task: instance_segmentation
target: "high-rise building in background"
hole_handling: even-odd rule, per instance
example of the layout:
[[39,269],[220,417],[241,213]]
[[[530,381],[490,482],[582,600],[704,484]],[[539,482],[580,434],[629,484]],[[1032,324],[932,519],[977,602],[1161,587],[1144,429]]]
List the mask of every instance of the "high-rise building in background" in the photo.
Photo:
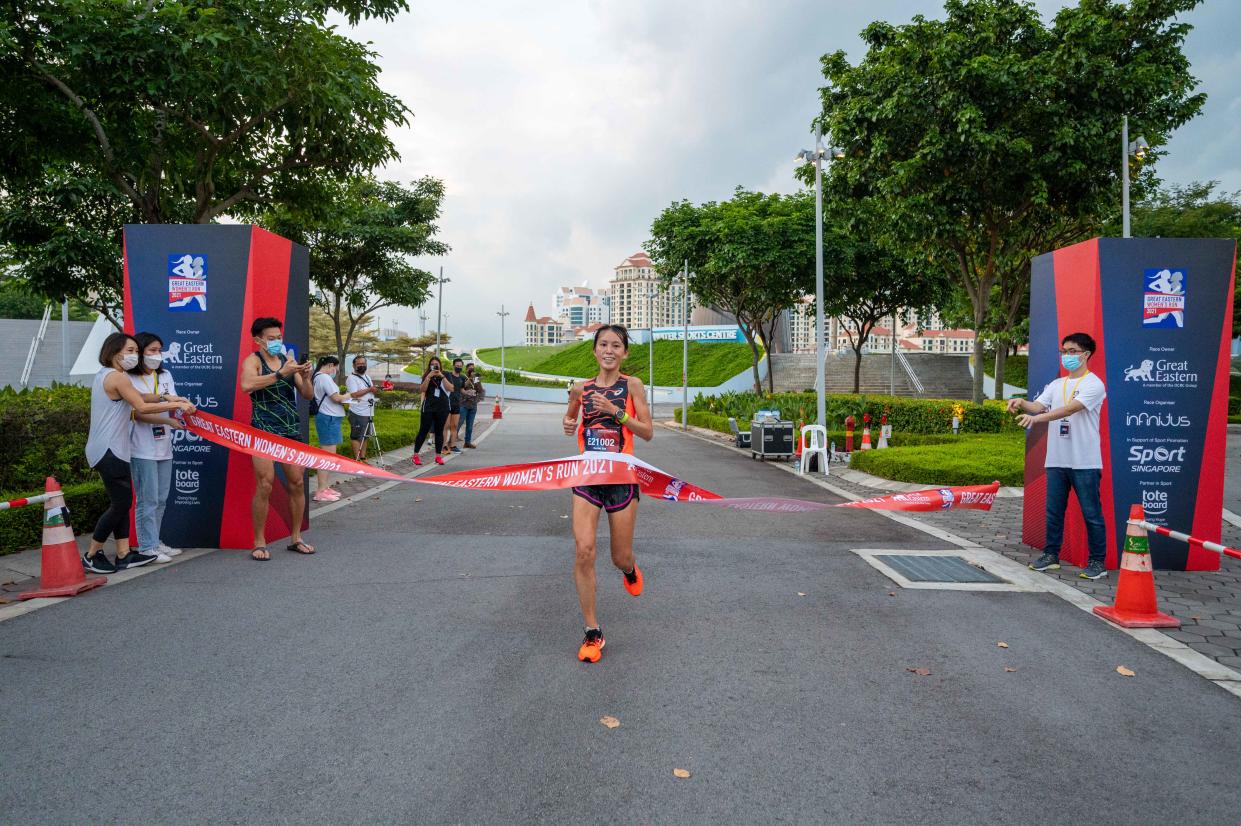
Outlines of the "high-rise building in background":
[[585,282],[581,286],[573,287],[562,286],[553,295],[554,314],[567,329],[584,327],[596,323],[610,323],[610,309],[611,297],[609,288],[592,289]]
[[[893,325],[896,332],[898,349],[905,352],[926,352],[959,355],[972,354],[974,331],[961,329],[943,329],[939,314],[932,310],[921,314],[912,310],[898,312],[895,326],[890,316],[882,321],[869,332],[865,349],[872,352],[888,352],[892,346]],[[788,312],[790,350],[796,353],[813,353],[815,321],[812,296],[804,296],[794,308]],[[825,333],[828,349],[846,350],[851,348],[852,324],[845,319],[830,316],[825,319]]]
[[[615,273],[610,283],[611,291],[611,323],[621,324],[631,329],[638,329],[679,326],[686,323],[680,288],[669,289],[659,278],[653,268],[651,260],[645,252],[639,251],[614,268]],[[691,301],[690,312],[694,308]]]

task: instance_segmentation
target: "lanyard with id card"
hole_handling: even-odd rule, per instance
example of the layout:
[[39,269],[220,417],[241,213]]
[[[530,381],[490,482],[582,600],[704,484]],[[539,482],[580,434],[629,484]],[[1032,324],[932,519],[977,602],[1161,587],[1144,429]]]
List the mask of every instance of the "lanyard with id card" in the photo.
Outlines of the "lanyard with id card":
[[[1077,391],[1087,374],[1082,375],[1084,376],[1079,377],[1070,394],[1068,377],[1065,378],[1062,388],[1064,396],[1064,403],[1066,407],[1077,395]],[[1071,438],[1071,427],[1068,416],[1058,421],[1058,436],[1066,439]]]

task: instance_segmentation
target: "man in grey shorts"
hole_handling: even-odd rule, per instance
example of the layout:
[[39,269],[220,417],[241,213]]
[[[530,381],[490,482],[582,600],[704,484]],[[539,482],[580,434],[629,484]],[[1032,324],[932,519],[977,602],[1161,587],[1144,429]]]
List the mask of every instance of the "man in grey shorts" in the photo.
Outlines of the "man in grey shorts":
[[348,377],[346,383],[347,394],[354,400],[347,409],[347,416],[350,427],[350,437],[354,458],[360,461],[365,460],[366,448],[366,437],[374,416],[376,393],[372,380],[366,374],[367,362],[365,357],[358,355],[353,362],[353,371]]

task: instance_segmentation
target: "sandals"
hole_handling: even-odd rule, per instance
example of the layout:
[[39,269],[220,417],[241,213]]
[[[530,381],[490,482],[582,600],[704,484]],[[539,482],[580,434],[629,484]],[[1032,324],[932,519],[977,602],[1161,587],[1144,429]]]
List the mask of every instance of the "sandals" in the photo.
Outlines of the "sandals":
[[[251,550],[250,558],[255,561],[270,561],[271,557],[270,552],[264,547],[256,547]],[[255,556],[259,553],[267,554],[265,556]]]
[[315,549],[310,545],[301,540],[287,546],[286,550],[303,555],[310,555],[315,553]]

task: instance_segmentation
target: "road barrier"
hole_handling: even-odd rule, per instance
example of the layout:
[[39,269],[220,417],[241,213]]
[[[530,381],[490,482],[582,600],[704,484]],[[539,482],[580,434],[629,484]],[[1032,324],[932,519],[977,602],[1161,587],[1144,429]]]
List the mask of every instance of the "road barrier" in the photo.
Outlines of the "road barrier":
[[43,500],[45,511],[40,568],[40,585],[38,589],[18,594],[20,600],[54,597],[68,597],[105,584],[107,580],[102,577],[87,579],[68,517],[68,512],[60,487],[55,478],[48,476],[45,485],[45,495],[30,498]]
[[57,494],[55,493],[46,493],[36,496],[5,501],[0,503],[0,510],[6,510],[33,504],[39,504],[44,503]]
[[1128,628],[1151,628],[1180,627],[1180,620],[1158,611],[1157,600],[1148,540],[1143,505],[1132,505],[1128,522],[1114,605],[1093,607],[1094,613],[1118,625]]
[[1129,524],[1138,526],[1143,529],[1217,553],[1231,557],[1241,559],[1241,550],[1204,540],[1142,520],[1135,521],[1131,516]]

